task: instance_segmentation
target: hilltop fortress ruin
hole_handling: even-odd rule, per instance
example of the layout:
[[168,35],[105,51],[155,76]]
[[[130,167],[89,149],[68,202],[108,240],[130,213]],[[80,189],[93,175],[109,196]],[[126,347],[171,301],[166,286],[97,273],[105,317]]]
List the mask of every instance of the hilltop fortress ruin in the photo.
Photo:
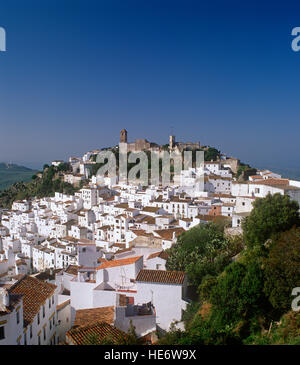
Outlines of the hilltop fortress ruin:
[[[159,151],[164,149],[164,146],[156,144],[157,143],[150,142],[146,139],[136,139],[135,142],[128,142],[128,133],[126,129],[122,129],[120,132],[120,143],[127,144],[127,152],[136,152],[144,150],[149,151]],[[171,135],[169,138],[169,149],[176,151],[182,151],[186,149],[196,149],[205,148],[206,146],[201,147],[200,142],[185,142],[187,143],[180,142],[176,142],[175,136]]]

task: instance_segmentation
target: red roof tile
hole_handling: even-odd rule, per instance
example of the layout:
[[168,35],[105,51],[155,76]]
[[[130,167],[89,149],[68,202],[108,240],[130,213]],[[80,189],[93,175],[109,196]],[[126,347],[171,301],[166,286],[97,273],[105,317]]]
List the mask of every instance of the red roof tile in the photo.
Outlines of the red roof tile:
[[137,274],[136,282],[162,283],[167,284],[183,284],[185,277],[185,272],[175,271],[153,270],[149,270],[145,269],[140,271],[138,275]]
[[103,322],[99,322],[93,325],[89,325],[72,329],[66,333],[66,338],[71,342],[76,345],[84,345],[89,340],[88,336],[96,335],[99,341],[103,340],[108,337],[117,343],[119,339],[127,335],[122,331],[113,326],[112,326],[107,323]]
[[114,323],[114,313],[115,311],[114,306],[109,306],[107,307],[83,309],[81,309],[76,311],[76,315],[75,319],[74,326],[81,326],[92,325],[98,322],[104,322],[110,324]]
[[30,276],[25,276],[12,286],[9,290],[10,293],[15,294],[23,294],[23,311],[24,321],[25,325],[31,323],[36,315],[39,311],[41,306],[45,303],[46,299],[50,298],[54,294],[56,287],[55,285],[45,282]]
[[136,256],[138,257],[133,257],[121,259],[109,261],[104,262],[99,266],[96,268],[97,270],[102,269],[104,269],[119,266],[129,265],[134,263],[140,259],[144,257],[142,256]]
[[148,256],[147,260],[153,259],[157,257],[161,258],[162,259],[167,260],[167,259],[169,255],[164,251],[161,251],[153,253]]

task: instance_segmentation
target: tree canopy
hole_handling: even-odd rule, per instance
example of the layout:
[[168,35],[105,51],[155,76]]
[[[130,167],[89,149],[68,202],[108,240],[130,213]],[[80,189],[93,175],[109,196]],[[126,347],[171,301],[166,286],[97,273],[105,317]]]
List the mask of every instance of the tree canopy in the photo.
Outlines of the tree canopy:
[[230,240],[224,237],[223,227],[215,223],[202,223],[197,226],[182,234],[178,238],[177,243],[172,246],[168,251],[169,255],[166,266],[168,270],[176,270],[188,272],[187,273],[190,283],[198,286],[201,282],[204,276],[209,275],[218,275],[230,261],[232,257],[236,254],[236,247],[232,245]]
[[291,201],[288,195],[282,195],[279,193],[272,195],[268,195],[264,198],[257,198],[253,204],[253,208],[249,216],[245,218],[242,223],[243,233],[246,244],[251,248],[257,245],[262,245],[277,232],[283,232],[288,230],[294,226],[300,226],[299,211],[299,204],[295,201]]
[[[177,344],[181,345],[194,344],[273,344],[299,344],[300,338],[299,332],[300,324],[299,312],[290,311],[293,299],[292,290],[300,286],[300,234],[298,204],[285,195],[275,194],[255,201],[253,210],[243,225],[244,233],[243,238],[248,245],[241,247],[235,241],[224,236],[222,229],[214,224],[200,225],[184,233],[178,240],[177,244],[171,248],[167,266],[173,269],[179,269],[187,271],[190,282],[197,284],[200,297],[198,302],[189,304],[184,316],[185,326],[184,332],[174,328],[163,338],[159,340],[159,344]],[[232,257],[233,251],[240,253]]]
[[293,228],[289,231],[281,234],[275,239],[270,248],[269,256],[264,261],[265,284],[264,287],[265,292],[274,308],[275,308],[282,314],[291,309],[292,296],[291,295],[293,288],[300,287],[300,228]]

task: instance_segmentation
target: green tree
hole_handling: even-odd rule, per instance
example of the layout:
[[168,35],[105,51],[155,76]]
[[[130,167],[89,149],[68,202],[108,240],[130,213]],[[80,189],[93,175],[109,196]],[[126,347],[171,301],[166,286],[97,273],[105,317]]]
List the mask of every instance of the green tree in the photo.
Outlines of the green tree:
[[293,288],[300,287],[300,228],[292,228],[292,229],[279,235],[271,245],[268,257],[264,261],[264,267],[265,281],[264,290],[274,308],[278,310],[280,314],[282,314],[290,309],[293,298],[291,295]]
[[289,345],[300,345],[300,312],[290,311],[288,313],[284,314],[281,318],[279,322],[273,322],[272,325],[271,331],[264,331],[264,333],[257,333],[248,337],[243,343],[249,344],[260,345],[280,345],[284,344]]
[[237,178],[240,177],[240,176],[243,172],[248,170],[252,170],[253,169],[249,166],[251,165],[245,164],[241,162],[238,167],[236,175]]
[[239,262],[235,262],[228,266],[223,274],[219,277],[218,282],[213,288],[210,299],[213,306],[212,320],[215,327],[220,329],[228,326],[240,326],[240,331],[249,330],[249,326],[257,323],[256,320],[259,316],[263,316],[269,311],[270,307],[268,302],[263,292],[264,282],[262,267],[260,262],[252,261],[245,265]]
[[169,331],[168,331],[162,335],[161,333],[157,332],[157,334],[158,340],[156,344],[159,345],[179,345],[180,343],[180,341],[184,334],[184,332],[174,326],[174,324],[171,324]]
[[209,147],[204,153],[204,157],[205,161],[216,161],[220,156],[220,151],[215,148],[211,147]]
[[72,170],[70,163],[65,162],[58,165],[60,166],[57,167],[57,171],[60,171],[67,172]]
[[200,284],[204,276],[209,274],[214,276],[220,273],[231,260],[232,254],[230,246],[230,242],[224,235],[222,226],[214,223],[202,223],[186,232],[182,233],[178,238],[177,243],[168,250],[169,255],[166,266],[168,270],[186,271],[191,284],[196,285]]
[[243,234],[246,244],[251,248],[257,245],[264,245],[267,239],[271,238],[272,235],[278,232],[282,232],[287,230],[294,226],[299,226],[300,222],[299,215],[299,204],[295,201],[291,201],[288,195],[282,195],[278,193],[272,195],[268,194],[265,198],[257,198],[253,204],[253,209],[248,217],[242,222]]
[[209,301],[212,291],[213,287],[217,284],[217,278],[211,275],[207,275],[205,276],[204,276],[201,283],[198,288],[198,291],[201,302],[205,301]]

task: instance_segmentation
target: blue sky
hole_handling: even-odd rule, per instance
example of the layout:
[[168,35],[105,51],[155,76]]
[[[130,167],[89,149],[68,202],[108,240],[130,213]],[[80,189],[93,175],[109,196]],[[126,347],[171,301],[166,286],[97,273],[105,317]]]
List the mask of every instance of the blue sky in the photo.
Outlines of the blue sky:
[[0,25],[7,31],[7,52],[0,52],[0,161],[17,162],[33,166],[56,159],[64,159],[71,155],[79,155],[91,149],[118,144],[120,129],[127,128],[130,141],[140,137],[159,143],[167,143],[171,129],[181,141],[196,141],[217,147],[226,153],[254,165],[298,167],[300,158],[299,141],[300,54],[291,50],[291,28],[300,25],[300,5],[295,1],[192,1],[84,0],[2,0],[0,4]]

